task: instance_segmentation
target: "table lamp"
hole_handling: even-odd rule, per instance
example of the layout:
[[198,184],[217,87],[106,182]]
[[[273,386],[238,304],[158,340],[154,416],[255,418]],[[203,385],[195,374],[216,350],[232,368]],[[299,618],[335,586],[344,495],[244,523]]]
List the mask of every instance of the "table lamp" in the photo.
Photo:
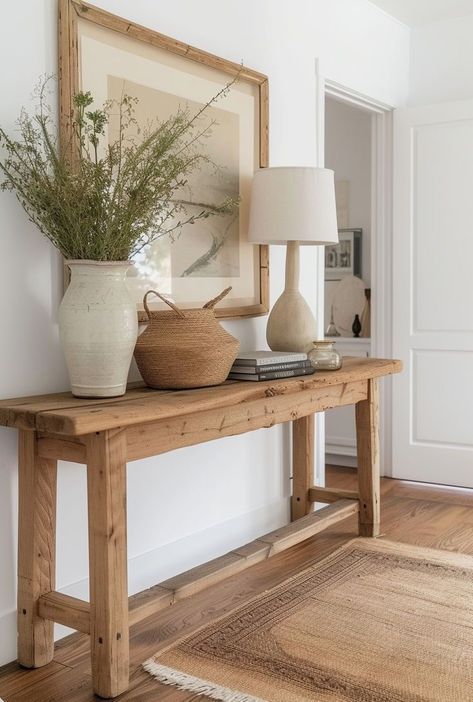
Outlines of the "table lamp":
[[316,321],[308,304],[299,291],[299,245],[325,245],[338,243],[334,180],[333,170],[311,167],[269,167],[256,171],[252,184],[248,241],[256,243],[287,244],[285,276],[285,289],[273,307],[268,320],[266,337],[269,347],[275,351],[307,351],[317,337]]

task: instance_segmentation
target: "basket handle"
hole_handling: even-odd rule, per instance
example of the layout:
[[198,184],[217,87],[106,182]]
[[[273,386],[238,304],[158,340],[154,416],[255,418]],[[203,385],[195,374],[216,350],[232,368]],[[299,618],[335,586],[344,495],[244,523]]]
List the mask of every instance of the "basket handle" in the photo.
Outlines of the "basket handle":
[[213,309],[217,303],[221,301],[231,290],[233,286],[229,286],[224,290],[217,296],[203,305],[203,309]]
[[147,301],[148,295],[152,293],[158,297],[176,312],[179,317],[185,318],[185,314],[172,302],[158,292],[153,290],[149,290],[144,296],[143,301],[143,305],[146,313],[149,320],[151,319],[150,312]]

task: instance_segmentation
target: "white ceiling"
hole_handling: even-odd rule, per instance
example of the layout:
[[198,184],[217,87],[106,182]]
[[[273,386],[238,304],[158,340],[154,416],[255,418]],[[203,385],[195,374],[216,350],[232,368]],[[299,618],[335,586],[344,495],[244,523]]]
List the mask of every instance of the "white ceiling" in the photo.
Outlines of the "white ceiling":
[[464,16],[469,14],[473,14],[473,0],[369,0],[374,4],[392,16],[409,26],[418,26],[441,20],[454,18]]

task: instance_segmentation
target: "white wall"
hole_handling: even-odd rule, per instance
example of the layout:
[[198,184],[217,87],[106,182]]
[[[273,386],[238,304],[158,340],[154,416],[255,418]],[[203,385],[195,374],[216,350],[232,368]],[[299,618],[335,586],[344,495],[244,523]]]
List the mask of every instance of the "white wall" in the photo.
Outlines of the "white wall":
[[[408,72],[408,30],[363,0],[295,0],[291,3],[247,0],[175,0],[157,3],[152,0],[94,0],[103,8],[232,60],[239,61],[270,75],[270,140],[272,165],[303,165],[316,163],[315,124],[315,63],[318,56],[321,74],[393,106],[406,100]],[[233,437],[129,465],[129,526],[130,590],[134,592],[278,526],[288,519],[289,473],[288,428],[279,427],[241,437]],[[12,196],[0,193],[0,397],[56,391],[67,388],[67,377],[58,338],[57,313],[61,290],[61,264],[53,248],[29,225]],[[21,106],[28,103],[30,93],[40,74],[56,72],[56,0],[25,0],[4,5],[0,33],[0,58],[3,68],[0,74],[0,124],[11,131]],[[0,664],[15,658],[16,483],[17,477],[16,432],[2,428],[0,440]],[[85,468],[69,464],[59,465],[58,587],[86,598],[87,556],[85,487]],[[243,349],[264,345],[265,318],[228,323],[227,328],[241,338]],[[314,250],[305,248],[302,264],[302,293],[315,305]],[[271,294],[273,302],[282,289],[284,249],[271,251]]]
[[[367,287],[370,287],[371,277],[371,249],[370,245],[371,231],[371,114],[364,110],[334,99],[327,98],[325,112],[325,166],[334,170],[336,181],[348,181],[348,227],[363,229],[362,238],[362,277]],[[330,310],[337,281],[326,281],[325,286],[325,322],[330,321]]]
[[413,105],[427,104],[455,100],[465,100],[473,97],[473,14],[464,17],[441,21],[413,29],[411,37],[411,57],[409,103]]

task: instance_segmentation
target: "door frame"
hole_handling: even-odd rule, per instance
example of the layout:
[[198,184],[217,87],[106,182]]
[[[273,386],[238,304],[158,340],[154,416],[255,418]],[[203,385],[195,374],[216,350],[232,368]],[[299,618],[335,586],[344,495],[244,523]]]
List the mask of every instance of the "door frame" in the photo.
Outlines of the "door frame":
[[[371,342],[371,354],[375,357],[392,358],[392,318],[393,286],[392,263],[393,241],[392,189],[393,179],[393,107],[340,84],[321,75],[317,60],[316,65],[316,148],[318,166],[324,166],[325,141],[325,100],[327,96],[358,107],[370,113],[372,118],[371,167],[371,229],[377,233],[371,240],[371,287],[372,291],[371,318],[372,337]],[[380,400],[380,461],[383,475],[392,476],[392,386],[390,378],[385,378]],[[319,339],[324,337],[324,253],[322,247],[317,247],[317,315]],[[317,467],[316,473],[319,484],[325,485],[325,425],[322,416],[316,425]]]

